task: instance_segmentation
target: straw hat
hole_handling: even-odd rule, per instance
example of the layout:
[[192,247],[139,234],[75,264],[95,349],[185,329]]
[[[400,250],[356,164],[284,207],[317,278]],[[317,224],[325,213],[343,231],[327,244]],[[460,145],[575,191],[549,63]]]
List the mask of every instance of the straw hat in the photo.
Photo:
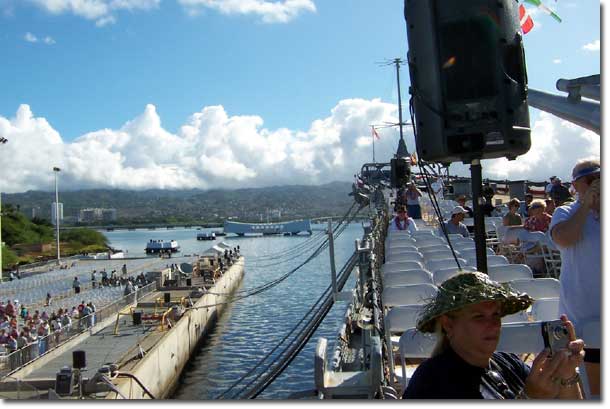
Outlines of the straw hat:
[[435,319],[449,312],[461,309],[466,306],[485,301],[501,301],[501,316],[509,315],[527,309],[534,300],[525,293],[519,294],[512,289],[509,284],[492,281],[487,275],[480,272],[465,272],[452,277],[441,284],[437,294],[424,308],[417,323],[417,329],[422,332],[435,332]]

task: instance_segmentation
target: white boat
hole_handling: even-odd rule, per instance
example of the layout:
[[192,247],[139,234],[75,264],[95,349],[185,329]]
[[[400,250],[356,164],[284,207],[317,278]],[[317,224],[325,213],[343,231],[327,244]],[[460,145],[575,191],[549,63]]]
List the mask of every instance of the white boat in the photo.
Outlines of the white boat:
[[147,244],[145,250],[146,254],[165,253],[174,253],[179,251],[180,247],[177,241],[173,240],[168,241],[160,240],[151,240]]

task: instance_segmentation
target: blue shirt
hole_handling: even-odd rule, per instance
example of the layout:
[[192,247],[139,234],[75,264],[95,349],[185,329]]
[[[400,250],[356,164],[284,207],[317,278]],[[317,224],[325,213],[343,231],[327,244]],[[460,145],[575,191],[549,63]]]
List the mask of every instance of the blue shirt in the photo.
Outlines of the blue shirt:
[[[569,247],[563,247],[553,241],[556,247],[560,250],[562,262],[560,278],[561,289],[560,296],[560,314],[566,314],[573,323],[579,336],[583,322],[594,319],[600,319],[601,309],[601,252],[600,221],[590,209],[583,227],[580,240]],[[578,201],[558,208],[554,212],[549,229],[552,241],[552,230],[558,224],[571,219],[582,204]]]
[[[447,231],[448,234],[460,234],[464,237],[468,238],[470,235],[467,226],[461,222],[460,221],[458,225],[457,226],[450,221],[446,221],[445,224]],[[442,232],[443,231],[439,229],[439,231],[441,231]]]

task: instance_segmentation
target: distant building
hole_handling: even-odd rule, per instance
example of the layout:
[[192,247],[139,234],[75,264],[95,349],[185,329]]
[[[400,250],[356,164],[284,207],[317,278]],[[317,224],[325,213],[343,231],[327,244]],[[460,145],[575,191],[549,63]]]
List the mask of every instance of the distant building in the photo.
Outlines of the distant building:
[[100,221],[105,222],[111,222],[116,221],[117,217],[117,213],[116,209],[92,208],[88,208],[84,209],[80,209],[79,214],[78,221],[82,223],[91,223]]
[[63,203],[59,202],[61,203],[52,202],[51,209],[51,222],[53,225],[57,225],[56,220],[57,215],[58,215],[60,224],[62,223],[64,218],[63,215]]

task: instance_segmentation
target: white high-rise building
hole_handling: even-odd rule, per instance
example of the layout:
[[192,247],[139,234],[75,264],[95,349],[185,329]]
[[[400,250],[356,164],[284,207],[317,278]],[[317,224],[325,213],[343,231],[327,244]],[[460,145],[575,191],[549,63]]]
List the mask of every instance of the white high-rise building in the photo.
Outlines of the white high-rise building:
[[52,225],[56,225],[56,214],[57,216],[56,207],[56,205],[59,211],[59,220],[61,224],[63,221],[63,203],[59,202],[61,203],[52,202],[51,211],[51,221]]

